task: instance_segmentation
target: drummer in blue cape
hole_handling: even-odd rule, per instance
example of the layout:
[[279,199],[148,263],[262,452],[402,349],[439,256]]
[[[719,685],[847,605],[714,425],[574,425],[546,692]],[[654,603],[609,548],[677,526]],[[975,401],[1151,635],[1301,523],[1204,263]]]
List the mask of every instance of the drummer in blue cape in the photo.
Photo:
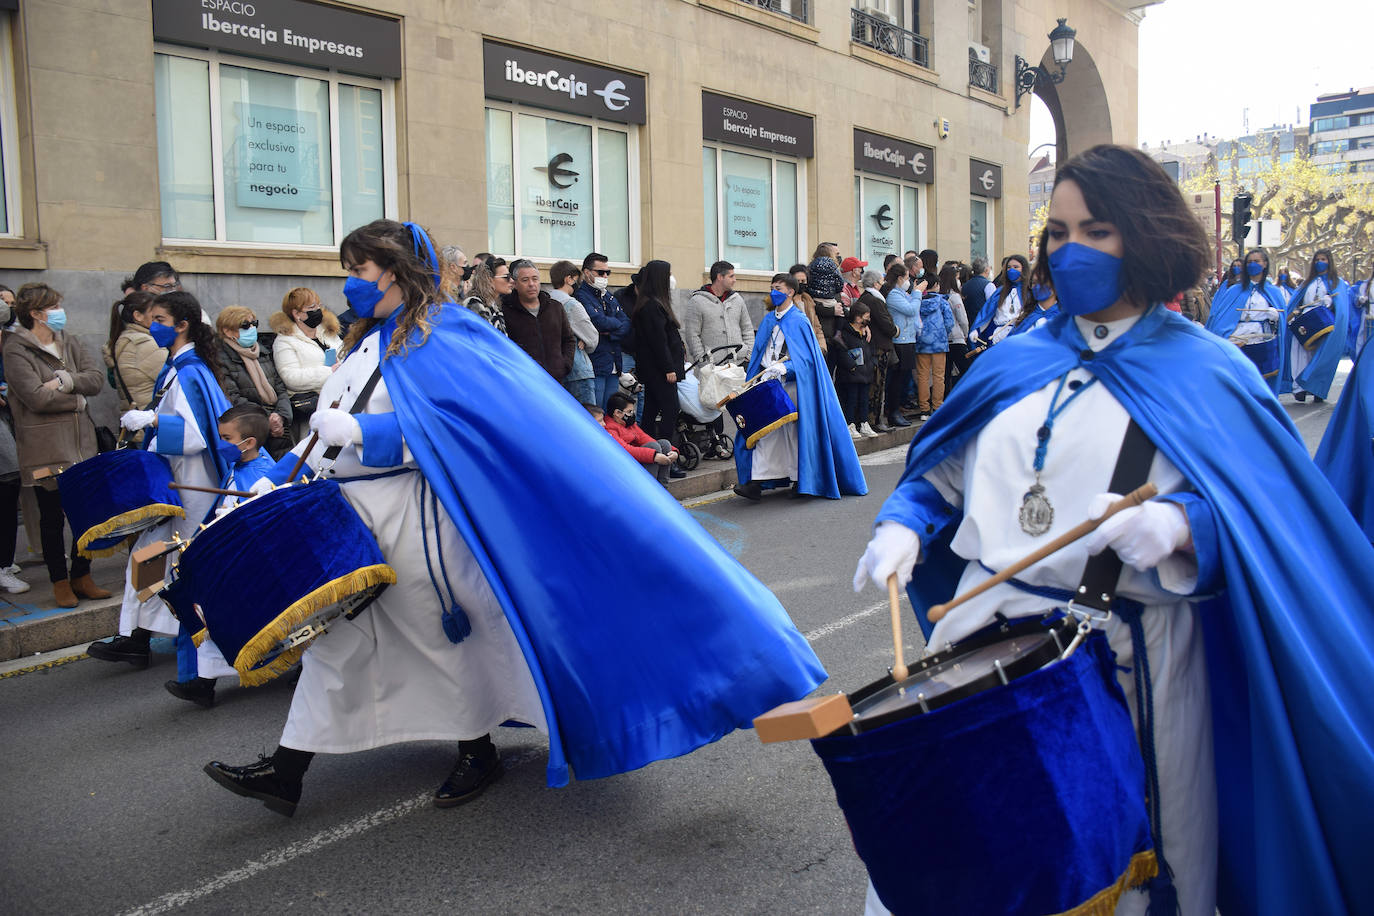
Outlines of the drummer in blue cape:
[[[738,482],[734,488],[735,494],[755,502],[761,501],[764,490],[791,486],[792,496],[815,496],[837,499],[844,495],[866,495],[867,488],[852,439],[822,353],[809,320],[794,300],[799,287],[791,274],[778,274],[773,278],[768,310],[757,331],[746,377],[759,383],[746,398],[726,402],[724,409],[731,412],[737,427],[735,457]],[[738,408],[747,401],[753,401],[749,416]]]
[[[914,441],[904,475],[878,515],[874,535],[856,569],[855,589],[897,574],[916,608],[928,608],[983,581],[1086,518],[1102,514],[1131,420],[1155,448],[1148,475],[1164,496],[1113,516],[1091,535],[949,612],[927,635],[933,649],[958,642],[996,619],[1046,614],[1069,604],[1091,555],[1112,549],[1124,562],[1109,620],[1099,621],[1122,667],[1117,676],[1139,730],[1152,705],[1153,729],[1139,736],[1158,779],[1155,849],[1162,875],[1121,899],[1117,913],[1143,913],[1151,902],[1171,912],[1174,892],[1183,915],[1371,912],[1374,908],[1374,873],[1368,867],[1368,835],[1374,803],[1374,698],[1374,620],[1367,612],[1374,586],[1374,551],[1325,479],[1316,473],[1295,427],[1253,365],[1235,347],[1162,307],[1162,303],[1197,283],[1209,260],[1207,241],[1167,173],[1141,152],[1099,145],[1060,166],[1038,255],[1048,264],[1063,313],[1034,333],[1014,336],[985,354]],[[988,881],[1017,881],[1015,864],[988,862]],[[1015,779],[1016,760],[987,761]],[[869,912],[884,910],[870,887]]]
[[1328,396],[1340,358],[1354,355],[1349,346],[1352,330],[1358,335],[1358,326],[1351,328],[1355,310],[1349,285],[1339,277],[1331,249],[1318,249],[1313,256],[1304,282],[1293,294],[1289,302],[1288,316],[1290,332],[1279,393],[1291,392],[1296,400],[1305,401],[1309,392],[1318,403]]
[[[148,308],[149,330],[156,344],[170,350],[170,358],[154,384],[154,399],[147,410],[129,410],[121,416],[121,426],[128,432],[150,429],[143,447],[167,459],[176,483],[212,489],[223,480],[230,466],[219,446],[218,419],[230,406],[216,378],[218,345],[196,298],[186,291],[174,291],[159,295]],[[92,643],[86,652],[95,659],[127,662],[141,669],[148,666],[150,638],[155,634],[176,637],[178,670],[175,684],[191,684],[198,676],[197,652],[191,638],[161,598],[155,595],[141,602],[132,581],[132,563],[127,574],[117,639]],[[141,533],[133,546],[137,550],[176,536],[188,541],[211,513],[216,497],[208,492],[180,490],[185,518],[168,520]]]
[[[624,772],[707,745],[780,701],[802,698],[826,677],[822,667],[775,597],[711,538],[566,391],[511,341],[469,310],[442,299],[435,246],[419,225],[379,219],[348,234],[341,247],[345,295],[356,314],[340,363],[323,387],[312,425],[321,445],[338,448],[335,460],[310,450],[307,469],[332,480],[375,538],[397,581],[354,619],[337,618],[307,649],[277,751],[245,766],[211,762],[204,769],[218,784],[284,815],[294,815],[313,755],[360,752],[401,741],[456,741],[458,759],[434,796],[434,805],[447,808],[474,800],[504,772],[494,733],[506,722],[533,726],[548,735],[547,782],[552,786]],[[262,492],[287,481],[304,442],[251,489]],[[623,607],[581,583],[615,581],[640,597]],[[623,537],[613,552],[580,534],[588,518]],[[529,427],[560,448],[530,448]],[[596,492],[585,488],[586,467],[599,468]]]
[[1280,392],[1280,368],[1288,342],[1287,303],[1283,289],[1271,281],[1269,256],[1265,248],[1254,248],[1247,253],[1240,282],[1219,292],[1213,302],[1206,326],[1209,331],[1236,344],[1255,365],[1276,394]]

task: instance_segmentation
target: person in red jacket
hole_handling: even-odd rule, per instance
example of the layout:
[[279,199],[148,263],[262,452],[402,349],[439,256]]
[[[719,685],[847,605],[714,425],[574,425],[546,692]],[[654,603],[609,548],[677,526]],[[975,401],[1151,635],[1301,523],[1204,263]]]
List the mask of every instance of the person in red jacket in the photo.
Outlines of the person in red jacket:
[[636,425],[635,400],[623,392],[614,392],[608,400],[609,413],[603,415],[599,418],[606,429],[627,451],[651,473],[655,473],[660,483],[665,483],[669,478],[669,472],[677,460],[678,452],[667,440],[653,438]]

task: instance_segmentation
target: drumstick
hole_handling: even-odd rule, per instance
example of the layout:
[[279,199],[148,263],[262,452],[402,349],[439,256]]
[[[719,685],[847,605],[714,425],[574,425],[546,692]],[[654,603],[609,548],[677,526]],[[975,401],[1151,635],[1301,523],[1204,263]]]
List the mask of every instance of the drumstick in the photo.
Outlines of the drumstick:
[[171,489],[180,490],[185,490],[208,493],[226,496],[230,496],[247,499],[256,495],[248,491],[223,489],[214,487],[208,487],[180,484],[173,482],[168,484]]
[[892,678],[897,682],[905,680],[908,674],[908,669],[904,662],[904,658],[900,603],[897,575],[893,573],[888,577],[887,581],[890,609],[895,661],[892,671]]
[[1153,483],[1147,483],[1108,507],[1101,517],[1085,521],[1044,546],[949,602],[933,606],[928,610],[927,617],[931,622],[938,622],[950,610],[995,586],[1005,582],[1020,572],[1092,532],[1110,517],[1125,509],[1137,506],[1157,495],[1159,491]]
[[716,409],[720,409],[731,400],[738,396],[758,382],[764,373],[765,369],[745,382],[739,391],[733,393],[716,403]]
[[[312,435],[306,447],[300,456],[287,480],[288,484],[294,482],[301,471],[309,455],[319,440],[319,434],[316,430]],[[341,399],[337,399],[330,405],[331,409],[337,408],[341,402]]]

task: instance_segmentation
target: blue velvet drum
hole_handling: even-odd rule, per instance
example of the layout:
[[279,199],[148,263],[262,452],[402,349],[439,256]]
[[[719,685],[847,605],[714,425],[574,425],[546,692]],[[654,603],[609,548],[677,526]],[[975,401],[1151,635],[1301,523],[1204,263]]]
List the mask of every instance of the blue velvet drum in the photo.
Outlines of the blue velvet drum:
[[287,487],[244,501],[200,532],[183,553],[163,597],[198,644],[209,635],[248,687],[263,683],[291,669],[310,642],[338,615],[355,616],[397,576],[385,562],[375,538],[332,481],[319,480]]
[[1247,341],[1236,340],[1237,344],[1247,358],[1251,360],[1265,379],[1273,379],[1280,371],[1281,351],[1280,340],[1277,335],[1271,335],[1260,339],[1251,339]]
[[[1002,653],[1007,683],[989,664],[993,686],[978,690],[979,668],[954,660],[894,686],[890,677],[850,696],[857,722],[812,744],[829,773],[857,851],[883,904],[895,914],[1110,914],[1120,894],[1154,875],[1156,867],[1145,800],[1145,772],[1125,698],[1114,676],[1115,659],[1102,632],[1092,632],[1070,657],[1045,664],[1030,651],[997,649],[985,630],[960,645],[980,645],[975,654]],[[907,711],[894,711],[899,694]]]
[[1333,329],[1335,320],[1333,310],[1326,306],[1317,305],[1308,308],[1295,317],[1290,324],[1290,330],[1306,350],[1314,350]]
[[178,494],[168,486],[174,479],[167,461],[156,454],[135,447],[106,452],[67,468],[56,477],[63,507],[81,555],[92,558],[113,555],[141,531],[172,517],[185,518],[185,513]]
[[739,431],[745,435],[745,448],[753,449],[761,438],[798,419],[797,408],[781,382],[776,379],[770,379],[748,388],[727,402],[725,407],[730,413]]

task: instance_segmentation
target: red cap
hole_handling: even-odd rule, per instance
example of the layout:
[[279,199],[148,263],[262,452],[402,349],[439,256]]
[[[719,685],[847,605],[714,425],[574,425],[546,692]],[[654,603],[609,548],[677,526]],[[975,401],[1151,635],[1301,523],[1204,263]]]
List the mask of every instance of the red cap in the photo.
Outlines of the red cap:
[[845,273],[858,268],[866,267],[869,263],[855,257],[851,256],[843,259],[840,266],[841,273]]

